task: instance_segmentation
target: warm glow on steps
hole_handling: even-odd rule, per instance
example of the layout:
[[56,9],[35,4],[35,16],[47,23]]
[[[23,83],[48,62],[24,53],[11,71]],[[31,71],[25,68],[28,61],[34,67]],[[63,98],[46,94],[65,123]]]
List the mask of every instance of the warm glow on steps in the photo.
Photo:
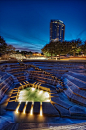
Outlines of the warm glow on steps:
[[24,107],[23,112],[25,115],[26,107],[28,102],[26,102]]
[[42,113],[42,101],[40,104],[40,116],[44,115]]
[[33,108],[34,102],[32,102],[30,113],[30,115],[33,115]]
[[19,102],[19,104],[16,109],[16,113],[18,113],[18,110],[20,106],[21,102]]

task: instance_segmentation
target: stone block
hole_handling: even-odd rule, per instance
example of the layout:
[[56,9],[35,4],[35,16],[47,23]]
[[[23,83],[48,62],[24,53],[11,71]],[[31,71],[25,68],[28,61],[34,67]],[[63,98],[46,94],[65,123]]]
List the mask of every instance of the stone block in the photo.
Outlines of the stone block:
[[23,112],[24,106],[25,106],[25,102],[21,102],[21,103],[18,110],[19,112]]
[[28,102],[26,108],[26,113],[30,113],[32,102]]
[[51,97],[51,101],[55,102],[56,104],[66,109],[68,109],[72,106],[69,104],[68,104],[60,99],[59,97]]
[[55,116],[59,116],[59,114],[55,107],[49,102],[42,102],[42,107],[43,113],[44,115]]
[[34,102],[33,111],[34,114],[39,114],[40,112],[40,102]]
[[19,103],[17,102],[8,102],[8,104],[6,108],[6,110],[15,111]]
[[69,109],[70,114],[74,116],[86,116],[86,112],[85,108],[82,108],[76,105],[75,105]]

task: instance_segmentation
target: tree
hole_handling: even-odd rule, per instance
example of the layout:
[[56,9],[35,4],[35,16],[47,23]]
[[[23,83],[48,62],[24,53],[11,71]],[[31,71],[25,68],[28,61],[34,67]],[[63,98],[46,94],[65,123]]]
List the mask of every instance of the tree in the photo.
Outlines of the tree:
[[4,39],[2,39],[4,38],[0,36],[0,52],[1,54],[5,54],[6,52],[7,45]]
[[52,41],[48,44],[45,45],[43,49],[41,49],[44,54],[48,56],[52,56],[50,57],[59,55],[59,59],[60,57],[60,55],[63,54],[64,54],[64,55],[69,53],[73,53],[74,57],[75,56],[75,52],[76,53],[78,49],[81,50],[79,48],[81,44],[82,43],[80,39],[76,39],[78,40],[66,41],[61,42],[59,41]]
[[49,44],[46,44],[42,50],[42,52],[46,55],[47,54],[51,56],[52,58],[52,56],[56,56],[59,55],[59,59],[61,54],[66,54],[71,50],[71,46],[70,42],[65,41],[63,42],[58,41],[52,42],[54,41],[50,42]]
[[29,50],[28,55],[32,56],[33,53],[30,51]]
[[47,44],[44,46],[45,47],[41,49],[44,54],[44,55],[48,56],[52,56],[51,55],[49,52],[49,44]]
[[14,47],[11,45],[7,45],[6,52],[10,54],[15,52],[15,47]]
[[79,48],[81,47],[77,48],[76,53],[78,55],[82,54],[81,53],[81,48]]
[[74,54],[78,51],[77,50],[80,46],[82,42],[80,39],[76,39],[78,40],[71,40],[70,44],[71,42],[71,48],[70,52],[74,53],[73,54],[74,57],[76,55]]
[[19,50],[16,50],[16,54],[20,54]]
[[56,43],[55,41],[55,53],[56,57],[58,54],[60,59],[60,55],[64,53],[63,52],[64,46],[63,48],[64,44],[61,42],[57,41]]
[[83,45],[80,46],[82,47],[80,47],[83,53],[86,54],[86,42],[85,40]]

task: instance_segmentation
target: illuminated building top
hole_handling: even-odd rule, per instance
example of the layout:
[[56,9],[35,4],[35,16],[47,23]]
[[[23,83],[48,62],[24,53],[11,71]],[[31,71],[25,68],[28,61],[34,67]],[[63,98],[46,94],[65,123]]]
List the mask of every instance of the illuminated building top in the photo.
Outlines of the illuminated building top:
[[55,40],[63,42],[61,41],[64,41],[64,38],[65,26],[63,22],[64,21],[58,20],[51,20],[50,25],[50,41],[55,41]]

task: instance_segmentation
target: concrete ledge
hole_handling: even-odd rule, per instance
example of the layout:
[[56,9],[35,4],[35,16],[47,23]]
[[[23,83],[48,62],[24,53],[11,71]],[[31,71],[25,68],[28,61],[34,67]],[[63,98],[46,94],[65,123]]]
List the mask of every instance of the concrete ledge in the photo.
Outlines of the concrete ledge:
[[17,102],[8,102],[8,104],[6,108],[6,110],[15,111],[19,103]]
[[53,105],[49,102],[42,102],[42,106],[43,114],[49,116],[59,116],[59,113],[58,112]]
[[72,106],[63,101],[58,97],[51,97],[51,101],[56,102],[54,103],[66,109],[68,109]]
[[73,116],[71,115],[76,116],[85,116],[86,118],[86,112],[85,108],[82,108],[76,105],[70,108],[69,109],[70,115]]

